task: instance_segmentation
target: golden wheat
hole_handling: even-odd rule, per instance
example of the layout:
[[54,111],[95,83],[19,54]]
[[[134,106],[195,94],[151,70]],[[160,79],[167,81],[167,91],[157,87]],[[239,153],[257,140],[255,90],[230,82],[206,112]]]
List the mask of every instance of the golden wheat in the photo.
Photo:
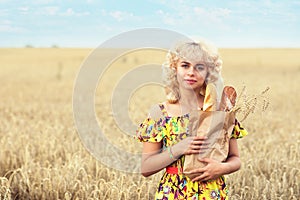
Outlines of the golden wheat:
[[[0,199],[145,199],[153,199],[156,186],[161,174],[161,172],[149,178],[145,178],[138,174],[121,172],[107,167],[90,155],[82,145],[75,127],[72,110],[72,95],[76,75],[84,59],[92,51],[88,49],[58,49],[0,49],[0,78],[1,84],[0,119]],[[223,73],[225,84],[237,86],[238,91],[242,91],[241,87],[245,84],[250,94],[255,94],[269,86],[268,95],[269,99],[262,102],[263,109],[268,108],[263,114],[258,112],[249,115],[243,123],[248,130],[250,134],[239,142],[239,147],[243,164],[242,169],[235,173],[227,176],[232,200],[248,199],[289,199],[293,200],[300,199],[300,171],[299,166],[300,154],[300,126],[298,122],[300,118],[299,94],[300,66],[299,49],[221,49],[221,54],[224,62]],[[160,63],[164,62],[164,52],[152,51],[137,51],[124,56],[115,61],[104,78],[100,82],[96,94],[95,105],[99,123],[106,132],[113,133],[108,136],[112,142],[119,138],[118,145],[131,152],[141,151],[141,145],[131,139],[120,132],[115,124],[110,102],[112,91],[123,73],[135,66],[151,62]],[[164,101],[163,90],[157,85],[149,85],[137,90],[132,96],[129,102],[129,114],[132,121],[136,124],[147,116],[147,112],[151,105],[158,101]],[[132,167],[137,165],[138,160],[130,160]],[[107,56],[110,50],[103,50],[102,56]],[[123,155],[114,155],[117,162]]]

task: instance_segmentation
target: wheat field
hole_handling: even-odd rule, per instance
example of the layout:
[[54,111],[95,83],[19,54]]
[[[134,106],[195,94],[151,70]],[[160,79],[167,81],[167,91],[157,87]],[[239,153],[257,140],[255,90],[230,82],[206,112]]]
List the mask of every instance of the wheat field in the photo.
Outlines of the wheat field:
[[[93,49],[35,48],[18,49],[2,48],[0,53],[0,199],[127,199],[152,199],[161,173],[145,178],[139,174],[120,171],[103,164],[85,149],[79,137],[74,121],[72,102],[74,85],[81,66]],[[238,172],[227,176],[230,192],[230,199],[237,200],[243,199],[248,200],[269,199],[300,200],[300,122],[299,87],[300,77],[300,49],[221,49],[220,53],[223,59],[223,76],[226,84],[234,85],[239,92],[245,85],[249,95],[258,93],[270,86],[268,93],[269,107],[264,113],[259,108],[242,123],[250,134],[238,142],[243,166]],[[114,61],[99,82],[95,95],[95,108],[99,126],[103,129],[110,141],[131,152],[141,152],[141,145],[128,136],[119,131],[114,120],[114,114],[111,109],[112,92],[122,76],[132,68],[149,62],[160,63],[164,61],[165,51],[139,50],[122,56]],[[145,85],[134,92],[129,100],[129,116],[136,125],[145,118],[151,105],[164,100],[163,89],[157,85]],[[116,165],[125,165],[122,155],[112,153]],[[139,165],[139,160],[127,159],[127,166],[134,168]],[[105,58],[112,50],[103,48],[100,59]]]

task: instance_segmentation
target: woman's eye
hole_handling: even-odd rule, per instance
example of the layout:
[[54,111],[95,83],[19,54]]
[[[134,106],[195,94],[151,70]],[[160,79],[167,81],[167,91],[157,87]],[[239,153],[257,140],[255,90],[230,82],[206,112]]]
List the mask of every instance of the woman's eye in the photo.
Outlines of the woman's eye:
[[196,69],[200,71],[203,70],[204,70],[205,66],[201,64],[199,64],[195,66]]
[[181,67],[186,68],[190,67],[188,66],[190,65],[184,64],[182,65],[181,66]]

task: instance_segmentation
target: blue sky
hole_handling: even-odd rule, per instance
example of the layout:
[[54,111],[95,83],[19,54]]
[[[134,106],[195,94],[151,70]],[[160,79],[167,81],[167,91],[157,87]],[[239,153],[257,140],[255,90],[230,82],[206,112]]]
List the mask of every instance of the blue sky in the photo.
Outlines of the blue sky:
[[135,0],[129,1],[119,0],[36,0],[32,1],[0,0],[0,47],[23,47],[28,44],[37,47],[50,47],[54,45],[61,47],[97,47],[104,41],[123,32],[143,28],[161,28],[176,31],[195,39],[205,38],[211,41],[219,47],[300,47],[300,0],[245,0],[241,1],[227,0],[197,0]]

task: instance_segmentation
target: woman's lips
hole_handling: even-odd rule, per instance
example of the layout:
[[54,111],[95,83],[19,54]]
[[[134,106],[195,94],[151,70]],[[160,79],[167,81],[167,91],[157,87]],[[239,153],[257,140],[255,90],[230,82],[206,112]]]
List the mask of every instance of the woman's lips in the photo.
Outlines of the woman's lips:
[[185,79],[185,82],[189,84],[193,84],[197,82],[196,80],[190,79]]

